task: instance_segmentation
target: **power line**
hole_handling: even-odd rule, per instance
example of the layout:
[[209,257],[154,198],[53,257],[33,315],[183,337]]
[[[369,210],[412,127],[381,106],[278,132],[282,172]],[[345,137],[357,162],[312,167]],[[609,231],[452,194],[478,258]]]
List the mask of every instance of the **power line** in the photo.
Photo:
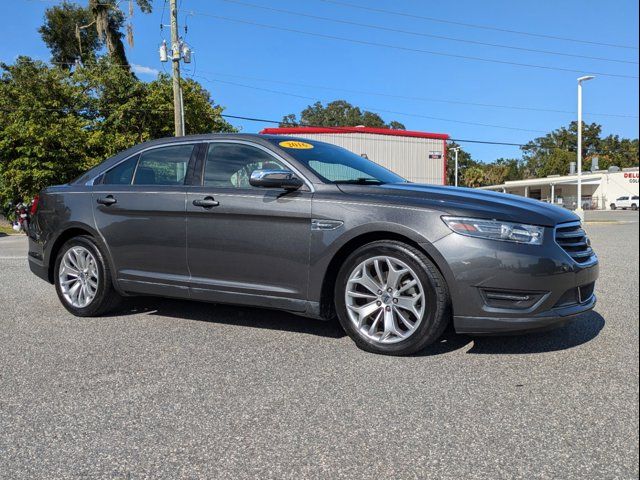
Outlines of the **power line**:
[[[363,109],[376,112],[420,118],[462,124],[485,127],[538,133],[547,133],[541,130],[530,129],[500,125],[480,123],[461,120],[450,119],[425,115],[421,114],[382,109],[374,107],[362,106]],[[212,79],[199,75],[195,77],[211,82],[215,82],[232,85],[245,88],[298,98],[314,101],[319,101],[318,97],[312,97],[261,87],[223,80],[216,79]]]
[[[449,138],[448,141],[452,142],[497,145],[522,147],[527,145],[525,144],[516,143],[493,141],[473,140]],[[256,122],[276,124],[279,125],[284,122],[274,120],[252,117],[227,114],[221,114],[222,117]],[[298,126],[301,127],[317,128],[332,129],[338,132],[343,132],[345,128],[338,127],[305,125],[291,124],[292,127]]]
[[[536,107],[473,102],[467,101],[428,97],[409,96],[362,90],[349,89],[338,87],[328,87],[323,85],[319,85],[294,82],[243,75],[232,74],[223,72],[200,70],[200,72],[213,75],[218,75],[279,84],[318,89],[336,92],[341,92],[401,99],[407,100],[431,102],[490,108],[507,109],[517,110],[567,114],[575,115],[576,111]],[[636,119],[640,118],[636,115],[595,112],[584,112],[584,115]],[[76,63],[68,62],[48,62],[53,65],[68,66],[76,66]],[[298,96],[302,98],[308,99],[312,97]],[[111,63],[110,65],[117,66],[125,66]],[[191,73],[190,77],[195,76]]]
[[632,61],[567,53],[561,52],[521,47],[510,45],[490,43],[453,37],[437,35],[376,25],[351,21],[342,19],[326,17],[283,9],[249,3],[237,0],[218,0],[224,2],[247,7],[291,15],[336,23],[367,28],[422,37],[439,39],[449,41],[514,50],[566,57],[612,62],[626,64],[638,65],[638,62]]
[[413,14],[367,6],[336,0],[318,0],[323,2],[363,10],[380,13],[430,21],[440,23],[460,26],[477,29],[488,30],[520,35],[557,40],[584,44],[618,48],[638,50],[638,46],[633,46],[593,41],[560,36],[556,35],[535,33],[504,28],[487,25],[473,24],[433,17]]
[[[290,127],[321,128],[335,131],[336,132],[344,132],[345,128],[348,128],[350,134],[353,127],[343,127],[293,123],[289,123],[281,121],[250,116],[241,115],[225,114],[221,113],[220,116],[226,118],[279,125],[286,125]],[[451,142],[509,146],[520,147],[525,147],[529,144],[520,143],[472,139],[450,138],[447,141]],[[58,107],[32,107],[29,111],[38,111],[57,112],[67,114],[74,112],[79,113],[79,109]],[[162,113],[173,112],[173,108],[156,108],[152,109],[134,108],[126,107],[126,111],[142,113]],[[0,111],[7,112],[17,111],[17,108],[9,108],[2,106]],[[559,150],[572,152],[573,150],[557,147],[547,147],[547,149]],[[100,108],[101,113],[118,110],[115,108]],[[609,152],[594,152],[594,154],[599,154],[604,155]],[[390,138],[383,141],[398,141],[394,138]]]
[[[200,70],[200,72],[213,75],[218,75],[295,86],[320,89],[330,91],[335,91],[409,100],[453,104],[491,108],[570,114],[575,114],[575,111],[512,105],[482,103],[425,97],[408,96],[361,90],[357,90],[300,83],[242,75]],[[363,108],[383,112],[451,122],[496,128],[502,128],[540,133],[545,131],[533,129],[526,129],[497,125],[463,121],[427,116],[404,112],[400,112],[363,106]],[[200,78],[210,82],[224,83],[245,88],[255,89],[318,102],[318,98],[275,90],[222,80],[218,78],[212,79],[201,75],[189,74],[191,78]],[[637,119],[639,116],[632,115],[608,113],[585,112],[584,115]],[[54,65],[76,66],[76,63],[64,62],[49,62]]]
[[[330,87],[322,85],[309,84],[242,75],[230,74],[229,73],[200,70],[201,73],[225,76],[278,84],[294,86],[324,90],[334,92],[342,92],[356,94],[367,95],[416,101],[420,101],[481,107],[518,110],[569,114],[576,115],[575,111],[512,105],[481,103],[457,100],[452,100],[439,98],[410,96],[377,92],[362,90],[349,89],[338,87]],[[638,119],[638,116],[634,115],[607,113],[585,113],[585,115]]]
[[[338,132],[344,131],[343,127],[320,126],[292,123],[269,119],[260,118],[251,116],[247,116],[227,114],[220,114],[221,117],[226,118],[279,125],[284,124],[293,127],[303,127],[332,129]],[[458,139],[450,138],[449,141],[471,143],[512,146],[521,147],[526,144],[494,141],[472,140]],[[75,108],[51,107],[34,107],[29,110],[32,111],[55,112],[66,114],[73,113],[80,113],[80,110]],[[140,113],[149,113],[162,114],[174,111],[172,108],[156,108],[152,109],[138,108],[131,108],[127,107],[124,111]],[[112,112],[118,110],[117,108],[100,108],[99,112]],[[7,112],[17,111],[15,108],[0,107],[0,111]]]
[[220,20],[254,26],[304,35],[368,46],[392,49],[409,52],[476,61],[529,68],[584,74],[586,73],[603,76],[631,79],[638,79],[638,76],[592,71],[571,69],[567,68],[507,61],[464,55],[453,54],[408,47],[364,40],[348,38],[339,36],[301,30],[233,18],[200,12],[192,12],[193,14],[213,18]]

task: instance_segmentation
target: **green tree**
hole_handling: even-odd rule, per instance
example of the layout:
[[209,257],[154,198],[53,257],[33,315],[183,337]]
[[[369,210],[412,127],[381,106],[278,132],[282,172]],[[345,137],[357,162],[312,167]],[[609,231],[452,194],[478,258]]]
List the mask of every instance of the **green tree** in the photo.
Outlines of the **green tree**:
[[[72,71],[50,66],[21,56],[14,65],[0,64],[0,190],[0,203],[27,199],[48,185],[64,183],[113,154],[143,141],[173,135],[173,106],[171,80],[163,74],[150,83],[142,82],[105,57]],[[187,80],[183,85],[187,132],[191,134],[234,131],[233,127],[221,117],[222,107],[214,104],[208,91],[195,81]]]
[[462,184],[467,187],[474,188],[480,187],[486,184],[485,174],[483,168],[479,166],[474,166],[466,169],[462,177]]
[[[553,131],[548,134],[534,139],[522,147],[523,160],[501,158],[491,163],[476,162],[466,151],[460,150],[459,155],[460,183],[472,187],[501,184],[507,181],[553,175],[567,175],[570,169],[570,163],[576,161],[577,129],[577,122],[573,122],[567,127],[562,127]],[[585,170],[591,169],[593,159],[597,157],[600,169],[606,169],[614,164],[622,168],[638,166],[639,143],[638,139],[621,138],[617,135],[601,136],[602,128],[598,123],[583,124],[583,165]],[[454,148],[459,146],[454,142],[450,142],[447,157],[448,184],[454,184]]]
[[485,181],[485,185],[492,185],[501,184],[507,181],[521,179],[523,169],[520,161],[516,159],[507,159],[501,158],[492,163],[484,165]]
[[450,142],[447,149],[447,185],[455,185],[455,148],[461,148],[458,153],[459,179],[459,184],[461,184],[465,173],[468,168],[474,167],[478,167],[480,164],[472,159],[471,155],[460,147],[460,145],[454,142]]
[[[39,30],[43,39],[52,52],[53,61],[71,65],[78,59],[85,61],[93,56],[100,48],[105,47],[114,64],[118,65],[128,71],[129,65],[123,41],[126,15],[120,8],[122,0],[89,0],[86,8],[64,0],[61,5],[52,7],[46,10],[44,24]],[[152,9],[151,0],[128,0],[128,15],[130,19],[134,12],[134,3],[144,13],[150,13]],[[133,46],[133,25],[129,22],[126,26],[126,34],[129,44]]]
[[[92,117],[94,121],[92,140],[105,148],[104,154],[108,156],[141,142],[156,138],[173,136],[173,94],[170,76],[162,74],[155,80],[148,83],[140,81],[123,70],[113,65],[110,59],[102,58],[99,62],[76,70],[73,76],[73,81],[82,85],[91,100]],[[191,78],[182,82],[186,132],[192,134],[236,131],[233,127],[221,117],[222,107],[214,104],[208,91]]]
[[[553,174],[566,175],[569,171],[569,162],[575,161],[577,140],[577,122],[573,121],[568,128],[562,127],[542,137],[537,138],[529,142],[522,148],[525,165],[525,177],[542,177]],[[597,155],[600,145],[600,136],[602,127],[594,122],[590,124],[583,124],[583,153],[585,159]],[[573,159],[569,158],[573,155]]]
[[92,164],[91,151],[87,148],[91,134],[91,118],[84,114],[89,106],[88,100],[81,87],[69,81],[69,72],[59,68],[49,68],[41,62],[35,62],[25,57],[19,57],[14,65],[0,64],[0,111],[0,174],[2,189],[0,196],[1,203],[29,198],[45,186],[67,182]]
[[385,123],[381,116],[375,113],[361,109],[344,100],[338,100],[328,103],[325,107],[320,101],[310,105],[301,112],[299,121],[295,114],[291,114],[284,116],[280,126],[303,125],[331,127],[350,126],[352,127],[362,125],[366,127],[382,128],[405,129],[402,123],[395,121],[390,122],[389,124]]
[[[639,139],[632,139],[621,138],[617,135],[609,135],[601,140],[598,153],[596,155],[599,160],[599,169],[606,169],[614,165],[623,168],[638,166],[639,150]],[[587,160],[590,167],[593,156]]]
[[60,65],[64,68],[70,68],[78,60],[86,61],[94,57],[101,44],[95,28],[79,28],[91,24],[93,17],[89,9],[64,1],[61,5],[48,8],[45,12],[44,23],[39,30],[42,38],[52,53],[52,61]]

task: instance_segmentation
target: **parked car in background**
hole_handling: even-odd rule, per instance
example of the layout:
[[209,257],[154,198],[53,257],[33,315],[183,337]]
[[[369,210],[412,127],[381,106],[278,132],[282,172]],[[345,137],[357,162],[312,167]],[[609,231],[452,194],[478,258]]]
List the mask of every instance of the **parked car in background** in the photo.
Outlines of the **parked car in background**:
[[616,201],[610,204],[611,210],[621,209],[625,210],[630,209],[634,210],[634,211],[638,209],[639,200],[639,196],[633,196],[625,195],[627,196],[622,196],[616,199]]
[[598,259],[575,213],[531,199],[481,190],[414,184],[354,153],[324,142],[265,135],[223,134],[162,139],[138,145],[109,159],[69,184],[43,190],[29,230],[29,262],[32,272],[55,285],[61,303],[76,316],[96,316],[111,310],[124,295],[152,295],[273,308],[322,319],[338,318],[343,327],[359,347],[373,352],[398,355],[412,353],[436,341],[451,321],[458,332],[473,334],[508,333],[550,328],[595,307],[594,285],[598,275]]

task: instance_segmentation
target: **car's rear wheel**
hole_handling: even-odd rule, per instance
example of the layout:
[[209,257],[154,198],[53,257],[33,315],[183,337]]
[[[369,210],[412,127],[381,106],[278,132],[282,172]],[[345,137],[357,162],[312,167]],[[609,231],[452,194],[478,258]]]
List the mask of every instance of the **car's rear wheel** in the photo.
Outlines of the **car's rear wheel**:
[[120,303],[121,297],[113,287],[110,270],[104,257],[98,246],[90,236],[78,236],[67,241],[60,250],[56,259],[54,276],[56,289],[59,298],[65,308],[76,316],[99,316],[113,309]]
[[349,256],[338,273],[334,294],[336,308],[341,325],[359,347],[372,352],[393,355],[405,355],[413,353],[436,341],[442,334],[450,318],[450,298],[446,282],[434,264],[419,250],[398,241],[377,241],[359,248]]
[[638,205],[637,204],[633,204],[632,203],[631,208],[633,211],[637,211],[638,207]]

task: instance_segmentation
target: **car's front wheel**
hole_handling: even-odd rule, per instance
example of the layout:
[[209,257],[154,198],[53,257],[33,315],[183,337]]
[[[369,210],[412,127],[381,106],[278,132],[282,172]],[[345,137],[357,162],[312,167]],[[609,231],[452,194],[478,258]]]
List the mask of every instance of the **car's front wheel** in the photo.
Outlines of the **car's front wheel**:
[[341,325],[359,347],[372,352],[393,355],[405,355],[413,353],[436,341],[442,334],[450,318],[450,296],[445,280],[432,262],[418,249],[397,241],[377,241],[359,248],[350,255],[339,271],[335,287],[335,305]]
[[612,210],[616,210],[617,208],[616,204],[611,203],[613,204],[610,205],[610,209]]
[[90,236],[78,236],[67,241],[60,250],[56,259],[54,277],[57,294],[64,307],[74,315],[84,317],[101,315],[113,309],[119,304],[121,297],[113,287],[110,270],[104,257],[98,246]]

